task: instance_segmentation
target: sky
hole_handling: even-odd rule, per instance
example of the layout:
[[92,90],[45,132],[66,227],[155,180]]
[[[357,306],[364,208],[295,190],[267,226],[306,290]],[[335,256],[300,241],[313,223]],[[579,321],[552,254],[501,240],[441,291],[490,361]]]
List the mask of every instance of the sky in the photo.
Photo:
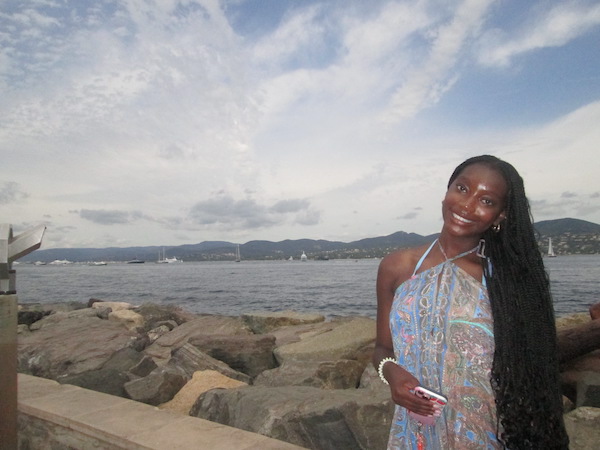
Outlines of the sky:
[[320,239],[346,242],[403,231],[427,235],[441,231],[441,203],[451,171],[466,158],[489,153],[512,163],[523,177],[535,221],[572,217],[600,224],[600,1],[583,0],[409,0],[405,1],[355,0],[1,0],[0,11],[0,222],[11,224],[15,235],[43,223],[46,227],[42,248],[90,248],[193,244],[206,241],[247,242],[251,240]]

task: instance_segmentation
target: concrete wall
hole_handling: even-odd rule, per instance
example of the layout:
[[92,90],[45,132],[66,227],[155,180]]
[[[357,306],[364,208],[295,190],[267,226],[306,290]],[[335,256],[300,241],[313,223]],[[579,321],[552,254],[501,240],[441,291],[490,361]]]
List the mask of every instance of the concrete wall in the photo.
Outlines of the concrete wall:
[[266,450],[270,449],[287,450],[300,449],[300,447],[260,435],[204,420],[159,409],[149,405],[69,385],[62,385],[54,381],[27,375],[18,374],[18,429],[20,450],[47,449],[170,449],[207,449],[214,450],[247,449]]

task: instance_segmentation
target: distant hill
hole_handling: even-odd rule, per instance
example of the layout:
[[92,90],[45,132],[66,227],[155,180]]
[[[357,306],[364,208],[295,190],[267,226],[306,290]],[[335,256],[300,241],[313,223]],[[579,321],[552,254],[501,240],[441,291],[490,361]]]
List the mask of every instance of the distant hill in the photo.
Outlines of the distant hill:
[[[417,246],[431,241],[436,235],[425,236],[400,231],[386,236],[367,238],[347,243],[336,241],[301,239],[276,242],[261,240],[250,241],[239,245],[242,259],[268,260],[298,258],[304,251],[310,259],[371,258],[383,256],[397,249]],[[168,257],[176,257],[185,261],[207,261],[234,260],[237,244],[225,241],[206,241],[201,243],[169,247],[169,246],[89,248],[37,250],[21,258],[22,262],[65,260],[76,262],[99,261],[125,261],[137,259],[153,262],[158,259],[159,251],[165,250]],[[600,225],[577,219],[566,218],[554,220],[542,221],[533,224],[539,235],[539,243],[541,251],[546,251],[548,238],[552,238],[554,250],[557,254],[591,254],[600,253]]]
[[582,220],[570,218],[562,218],[564,219],[549,220],[537,222],[534,224],[535,228],[540,234],[547,235],[559,235],[565,233],[579,234],[592,233],[600,234],[600,225],[590,222]]

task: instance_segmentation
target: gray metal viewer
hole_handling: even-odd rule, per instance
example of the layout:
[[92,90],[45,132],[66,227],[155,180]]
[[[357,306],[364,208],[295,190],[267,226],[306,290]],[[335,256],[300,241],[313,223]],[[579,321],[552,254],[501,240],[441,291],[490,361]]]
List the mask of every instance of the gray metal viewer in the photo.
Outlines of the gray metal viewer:
[[16,274],[12,267],[12,262],[40,247],[45,228],[42,224],[13,238],[12,226],[8,224],[0,224],[0,450],[16,449],[18,445],[17,422],[17,315],[18,301],[16,293]]

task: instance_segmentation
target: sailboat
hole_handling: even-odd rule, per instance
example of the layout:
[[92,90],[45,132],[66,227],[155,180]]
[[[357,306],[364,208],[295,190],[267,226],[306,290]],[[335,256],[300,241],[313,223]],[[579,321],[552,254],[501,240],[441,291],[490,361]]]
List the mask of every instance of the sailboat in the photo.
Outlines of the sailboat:
[[547,256],[550,257],[556,257],[556,255],[554,252],[552,244],[552,240],[553,239],[549,238],[548,248],[548,252]]
[[174,257],[167,258],[166,255],[164,248],[163,248],[162,252],[162,256],[161,258],[161,253],[159,249],[159,253],[157,263],[162,264],[184,262]]
[[241,262],[241,258],[240,249],[239,243],[236,248],[236,257],[235,262]]

